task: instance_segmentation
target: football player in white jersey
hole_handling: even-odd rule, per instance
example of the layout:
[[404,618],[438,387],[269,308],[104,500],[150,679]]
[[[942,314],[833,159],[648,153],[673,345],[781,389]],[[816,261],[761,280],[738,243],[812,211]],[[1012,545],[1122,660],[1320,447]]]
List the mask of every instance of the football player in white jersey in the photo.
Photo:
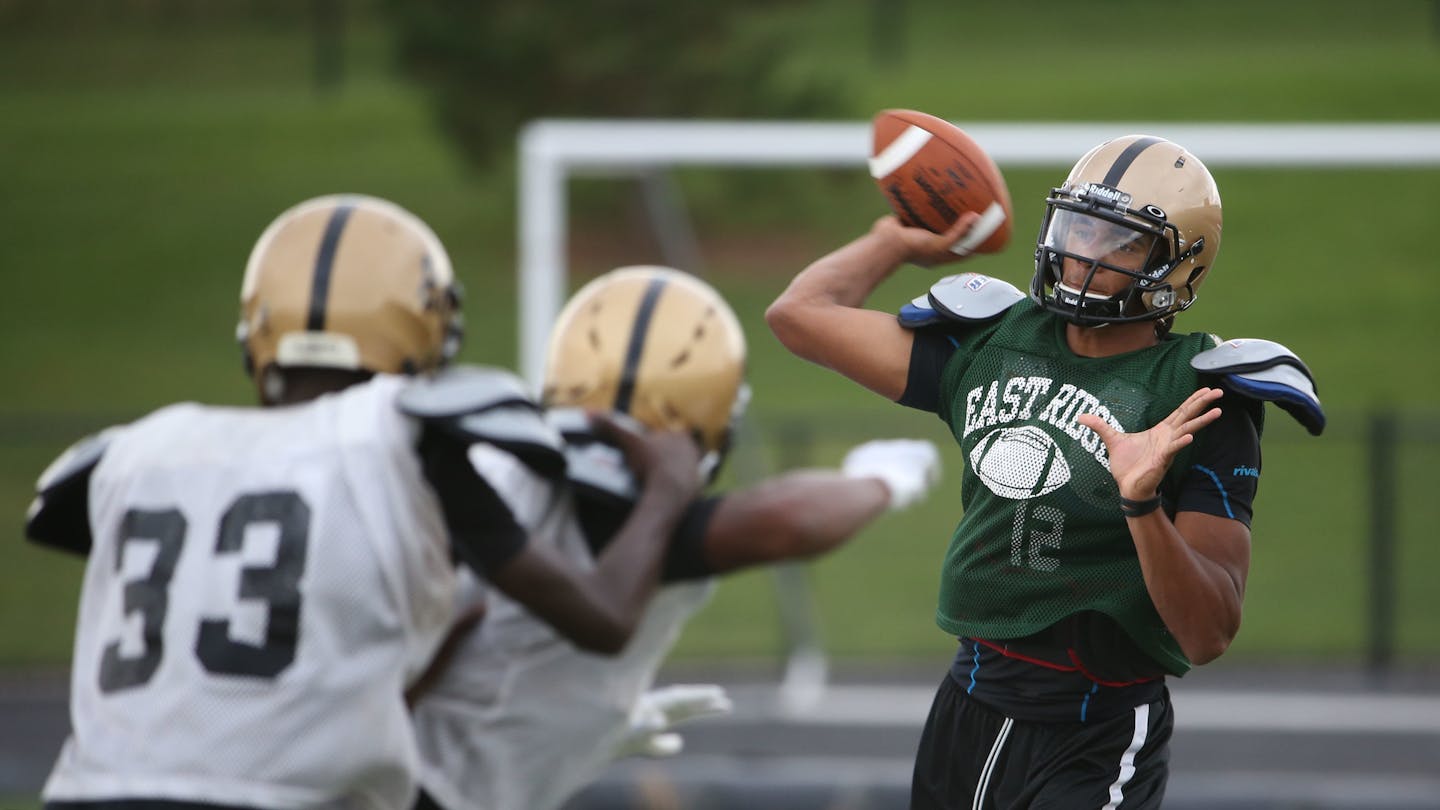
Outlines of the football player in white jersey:
[[[822,554],[841,544],[882,513],[917,501],[938,478],[938,451],[928,441],[896,440],[867,443],[851,451],[842,470],[794,470],[751,487],[694,501],[671,536],[660,593],[647,609],[642,628],[618,658],[600,659],[567,643],[504,596],[491,594],[479,628],[457,634],[433,670],[414,710],[424,762],[420,807],[459,810],[551,810],[589,782],[621,749],[661,754],[676,750],[680,740],[666,729],[674,713],[723,711],[729,704],[716,687],[677,687],[647,692],[684,623],[704,603],[716,575],[749,566]],[[628,267],[602,275],[574,294],[552,330],[543,396],[550,421],[566,438],[568,488],[512,464],[481,467],[535,543],[549,543],[581,564],[613,545],[617,528],[635,502],[633,473],[616,450],[589,429],[575,408],[614,409],[653,429],[681,429],[695,436],[705,450],[706,478],[712,478],[748,396],[744,383],[745,341],[736,317],[721,296],[694,276],[663,267]],[[477,594],[465,594],[461,606],[475,605]]]
[[564,472],[560,438],[512,374],[487,369],[442,369],[459,346],[459,301],[449,259],[436,235],[419,218],[386,201],[364,196],[331,196],[305,202],[284,213],[260,236],[245,271],[239,336],[264,405],[261,409],[174,404],[76,447],[43,474],[26,526],[32,540],[90,555],[82,587],[71,682],[71,734],[43,791],[48,808],[407,808],[414,800],[418,753],[402,692],[429,661],[452,621],[458,556],[497,588],[586,650],[614,654],[631,638],[658,579],[667,539],[700,487],[696,443],[678,432],[641,435],[600,416],[595,423],[642,475],[638,504],[607,551],[582,570],[546,544],[531,543],[519,518],[476,469],[496,465],[559,481]]

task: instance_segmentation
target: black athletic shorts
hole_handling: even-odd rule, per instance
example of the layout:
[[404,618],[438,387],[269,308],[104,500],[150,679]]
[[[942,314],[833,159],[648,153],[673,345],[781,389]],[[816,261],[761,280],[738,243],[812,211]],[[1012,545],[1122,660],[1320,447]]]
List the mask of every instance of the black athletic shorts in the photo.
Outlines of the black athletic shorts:
[[937,692],[919,744],[912,781],[911,810],[1137,810],[1160,807],[1168,777],[1169,743],[1173,728],[1173,714],[1167,689],[1157,699],[1112,718],[1090,722],[1029,722],[1011,719],[968,696],[947,672]]

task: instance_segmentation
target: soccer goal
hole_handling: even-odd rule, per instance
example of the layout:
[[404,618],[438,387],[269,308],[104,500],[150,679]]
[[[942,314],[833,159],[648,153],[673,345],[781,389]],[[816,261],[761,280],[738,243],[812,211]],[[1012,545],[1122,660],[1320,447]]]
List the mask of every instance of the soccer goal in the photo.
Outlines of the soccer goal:
[[[537,385],[543,373],[545,341],[567,293],[568,268],[566,262],[568,183],[576,175],[630,175],[681,167],[784,168],[853,168],[863,172],[870,153],[868,122],[755,122],[545,119],[532,122],[520,133],[518,207],[519,368],[526,379]],[[964,128],[1003,168],[1067,166],[1092,146],[1119,132],[1160,131],[1203,157],[1208,166],[1301,167],[1326,168],[1440,166],[1440,124],[1192,124],[1141,122],[1071,123],[964,123]]]

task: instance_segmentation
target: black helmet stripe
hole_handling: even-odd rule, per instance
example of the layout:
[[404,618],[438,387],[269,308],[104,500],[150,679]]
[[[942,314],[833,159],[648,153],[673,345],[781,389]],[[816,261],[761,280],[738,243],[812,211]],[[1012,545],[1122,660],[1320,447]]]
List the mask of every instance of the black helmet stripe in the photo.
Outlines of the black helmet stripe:
[[1131,144],[1120,154],[1103,179],[1102,184],[1116,189],[1124,174],[1143,151],[1152,145],[1161,142],[1162,138],[1146,136],[1138,139]]
[[656,276],[650,280],[635,316],[619,383],[617,389],[614,407],[616,411],[628,413],[632,402],[638,369],[652,317],[660,295],[667,282],[663,276]]
[[326,312],[329,287],[340,237],[355,207],[353,203],[344,203],[336,207],[325,229],[316,258],[306,329],[310,331],[320,331],[325,328]]

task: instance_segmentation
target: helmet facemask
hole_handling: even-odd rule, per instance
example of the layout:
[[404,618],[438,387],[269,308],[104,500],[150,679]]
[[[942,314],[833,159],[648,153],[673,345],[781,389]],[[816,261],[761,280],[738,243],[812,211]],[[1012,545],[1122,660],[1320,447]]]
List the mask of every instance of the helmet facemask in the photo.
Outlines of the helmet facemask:
[[[1186,295],[1178,295],[1170,276],[1177,265],[1203,250],[1203,239],[1182,254],[1177,229],[1166,221],[1165,212],[1152,204],[1136,210],[1124,207],[1130,196],[1104,187],[1086,187],[1076,195],[1063,188],[1052,190],[1037,244],[1037,269],[1031,295],[1039,298],[1046,308],[1079,325],[1087,326],[1161,319],[1191,305],[1195,292],[1182,280]],[[1107,284],[1096,284],[1096,276],[1102,269],[1131,279],[1118,290]],[[1085,201],[1098,193],[1115,194],[1115,207]],[[1065,281],[1066,259],[1081,266],[1082,272]]]

